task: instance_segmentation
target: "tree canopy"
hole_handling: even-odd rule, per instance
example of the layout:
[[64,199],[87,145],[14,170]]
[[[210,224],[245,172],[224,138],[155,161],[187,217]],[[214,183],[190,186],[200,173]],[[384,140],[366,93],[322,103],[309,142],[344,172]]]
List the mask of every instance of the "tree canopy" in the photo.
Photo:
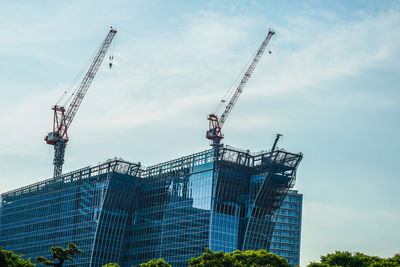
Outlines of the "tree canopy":
[[[188,267],[262,267],[290,267],[285,258],[281,257],[262,249],[257,251],[252,250],[244,251],[236,251],[229,253],[225,253],[221,251],[215,252],[208,248],[206,248],[204,253],[199,257],[188,260]],[[353,253],[346,251],[337,251],[333,253],[320,257],[320,262],[311,262],[307,267],[396,267],[400,266],[400,253],[395,254],[393,257],[383,258],[376,256],[372,256],[357,252]],[[75,244],[69,243],[67,248],[57,247],[51,247],[51,251],[54,261],[43,257],[38,257],[36,260],[45,265],[59,267],[61,267],[65,261],[72,261],[74,255],[82,253],[82,250],[78,249]],[[0,246],[0,266],[15,267],[36,267],[29,259],[23,259],[21,255],[14,254],[12,251],[3,250]],[[139,267],[171,267],[171,265],[162,258],[156,260],[154,259],[139,265]],[[102,266],[105,267],[120,267],[119,263],[110,263]]]
[[270,253],[265,250],[257,250],[259,251],[250,250],[242,252],[237,250],[237,251],[230,253],[223,253],[222,251],[216,252],[212,252],[208,247],[201,256],[189,260],[189,267],[210,267],[214,266],[219,267],[228,267],[232,266],[234,267],[255,266],[278,267],[291,267],[285,259],[274,254]]
[[154,260],[154,259],[147,262],[148,263],[143,263],[138,266],[143,267],[170,267],[172,266],[168,263],[162,258],[161,258],[157,260]]
[[321,262],[319,263],[313,262],[308,265],[308,267],[332,267],[336,266],[345,267],[391,267],[400,266],[400,255],[399,253],[390,258],[381,258],[377,256],[370,256],[359,252],[353,253],[346,251],[336,251],[335,253],[329,254],[325,256],[321,256]]
[[73,256],[77,254],[81,254],[82,250],[78,249],[76,245],[73,243],[69,243],[67,248],[65,249],[61,247],[55,246],[51,247],[50,250],[52,254],[52,256],[57,262],[53,261],[42,256],[38,257],[39,258],[35,259],[44,265],[59,267],[61,267],[64,262],[68,260],[69,261],[73,261]]
[[0,246],[0,266],[19,267],[32,267],[36,266],[32,263],[31,263],[30,259],[26,260],[22,258],[22,255],[20,255],[16,254],[11,251],[3,250]]
[[[143,263],[138,266],[141,267],[170,267],[172,266],[168,263],[162,258],[155,260],[153,259],[147,262],[148,263]],[[108,264],[101,266],[104,267],[120,267],[120,265],[116,263],[108,263]]]

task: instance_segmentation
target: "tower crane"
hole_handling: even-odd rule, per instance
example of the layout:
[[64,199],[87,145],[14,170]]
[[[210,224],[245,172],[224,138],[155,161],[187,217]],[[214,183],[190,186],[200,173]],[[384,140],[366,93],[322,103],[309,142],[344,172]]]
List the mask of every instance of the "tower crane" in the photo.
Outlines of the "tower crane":
[[[53,124],[53,130],[45,136],[44,140],[45,140],[47,144],[54,146],[54,151],[55,151],[53,163],[54,167],[54,177],[58,176],[62,174],[62,168],[64,161],[64,157],[66,145],[69,140],[68,134],[68,130],[88,89],[98,70],[118,30],[111,28],[105,39],[100,46],[91,63],[86,74],[73,94],[74,96],[67,110],[66,108],[60,105],[55,104],[52,108],[54,113]],[[112,59],[110,55],[110,68]]]
[[[233,107],[238,99],[244,88],[248,80],[251,76],[256,66],[264,52],[271,38],[275,33],[273,30],[269,29],[268,35],[264,40],[256,53],[253,58],[250,64],[235,91],[233,95],[221,116],[219,117],[215,114],[209,114],[207,118],[209,121],[209,129],[206,133],[206,138],[212,141],[212,146],[219,146],[221,141],[224,137],[221,130]],[[225,102],[225,99],[220,102]],[[271,51],[268,52],[271,53]]]

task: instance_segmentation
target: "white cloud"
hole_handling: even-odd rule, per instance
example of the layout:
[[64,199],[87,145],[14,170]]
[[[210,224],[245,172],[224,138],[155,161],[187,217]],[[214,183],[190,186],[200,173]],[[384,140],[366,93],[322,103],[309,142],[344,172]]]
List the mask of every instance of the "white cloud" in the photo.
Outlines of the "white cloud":
[[262,60],[254,78],[255,89],[245,93],[258,97],[262,95],[272,95],[294,90],[301,90],[307,93],[307,88],[324,89],[324,85],[330,81],[354,75],[367,69],[387,64],[395,54],[399,52],[398,45],[400,38],[400,30],[397,26],[400,22],[400,12],[391,11],[374,16],[369,15],[362,16],[359,21],[337,24],[321,24],[319,21],[302,17],[294,17],[289,24],[277,29],[278,35],[273,41],[273,53]]
[[43,137],[52,129],[51,104],[59,93],[61,88],[59,86],[57,89],[46,92],[42,92],[19,99],[18,103],[13,103],[1,102],[0,107],[0,120],[2,124],[2,129],[0,132],[0,154],[18,154],[25,155],[27,154],[34,155],[39,143],[44,145]]
[[[258,23],[255,19],[247,17],[232,17],[210,12],[200,12],[199,14],[187,16],[183,25],[178,31],[169,32],[139,41],[135,38],[124,44],[120,44],[112,71],[103,65],[79,111],[76,120],[72,126],[73,131],[94,131],[104,134],[108,131],[118,131],[133,127],[145,127],[158,121],[183,119],[182,114],[196,112],[195,118],[203,118],[212,111],[238,72],[253,52],[247,49],[248,28]],[[273,53],[264,56],[244,92],[240,105],[250,105],[253,98],[283,94],[295,90],[301,90],[307,94],[307,87],[315,88],[334,79],[354,74],[389,59],[400,39],[399,29],[400,15],[393,11],[376,16],[365,16],[359,21],[335,26],[318,24],[313,18],[295,17],[291,18],[288,24],[277,28],[278,36],[271,41]],[[38,142],[36,138],[49,128],[49,117],[51,113],[41,107],[50,107],[56,97],[56,90],[63,91],[57,86],[53,89],[34,95],[28,95],[12,107],[7,105],[3,106],[2,122],[6,130],[1,133],[2,151],[26,151]],[[232,119],[229,127],[240,130],[242,121],[247,117],[248,130],[253,130],[275,122],[261,110],[258,115],[250,114],[241,108],[241,114]],[[187,125],[204,123],[187,119]],[[391,105],[390,100],[382,98],[381,102],[385,105]],[[247,48],[237,52],[244,44]],[[249,45],[257,48],[258,43]]]

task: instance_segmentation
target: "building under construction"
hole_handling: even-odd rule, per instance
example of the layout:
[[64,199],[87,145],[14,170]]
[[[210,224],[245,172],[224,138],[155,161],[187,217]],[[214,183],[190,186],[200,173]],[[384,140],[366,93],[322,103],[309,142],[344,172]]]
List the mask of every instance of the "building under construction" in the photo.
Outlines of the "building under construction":
[[297,169],[303,154],[290,153],[276,147],[280,135],[278,134],[270,151],[254,153],[225,146],[221,143],[223,126],[275,31],[270,30],[252,60],[229,101],[222,100],[221,104],[228,102],[222,115],[208,114],[209,126],[206,136],[212,143],[212,148],[202,152],[145,168],[137,164],[115,159],[93,167],[87,167],[62,175],[66,144],[69,140],[68,129],[106,53],[110,47],[117,31],[111,28],[89,67],[88,71],[81,82],[67,99],[72,99],[68,109],[58,103],[52,108],[54,113],[53,130],[45,136],[46,143],[54,146],[54,177],[49,179],[2,194],[0,212],[0,246],[33,259],[39,256],[50,256],[49,247],[54,246],[66,246],[72,241],[84,252],[74,260],[73,265],[98,267],[111,262],[118,262],[122,267],[135,265],[162,257],[174,266],[186,266],[188,259],[201,255],[207,247],[214,251],[231,252],[237,250],[251,250],[266,249],[285,257],[293,265],[299,265],[300,228],[301,220],[301,200],[302,196],[290,190],[294,185]]
[[270,249],[275,223],[274,217],[295,181],[296,170],[302,158],[302,154],[295,154],[280,150],[270,152],[252,153],[225,146],[144,168],[137,164],[119,160],[111,160],[97,166],[84,168],[8,192],[1,195],[0,238],[2,247],[33,259],[38,256],[49,256],[49,246],[65,246],[71,241],[85,252],[72,263],[79,266],[100,266],[112,262],[118,262],[122,266],[138,265],[151,259],[162,257],[174,266],[187,266],[187,259],[201,255],[207,246],[216,251],[222,251]]

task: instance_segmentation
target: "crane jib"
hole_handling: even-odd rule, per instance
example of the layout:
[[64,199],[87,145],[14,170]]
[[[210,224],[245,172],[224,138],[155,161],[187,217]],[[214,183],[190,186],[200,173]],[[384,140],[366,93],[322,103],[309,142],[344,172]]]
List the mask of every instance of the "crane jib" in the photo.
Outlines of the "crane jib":
[[222,139],[223,137],[221,130],[222,127],[230,113],[237,100],[242,92],[247,82],[264,52],[271,38],[275,33],[275,32],[270,29],[267,36],[262,43],[251,62],[251,63],[247,70],[243,76],[234,94],[230,100],[223,113],[219,118],[214,114],[210,114],[207,119],[210,121],[209,128],[206,135],[207,138],[214,141],[219,142],[218,140]]
[[52,109],[54,110],[53,129],[45,138],[46,143],[54,146],[55,153],[53,162],[54,168],[54,177],[58,176],[62,174],[62,168],[64,161],[64,156],[66,144],[68,141],[68,135],[67,131],[75,116],[84,97],[102,62],[110,46],[117,31],[111,27],[111,28],[105,39],[102,43],[93,60],[86,74],[79,85],[75,94],[75,95],[66,111],[64,107],[56,105]]
[[269,32],[267,36],[258,50],[249,67],[243,77],[240,83],[234,94],[221,117],[220,122],[220,126],[222,127],[228,116],[234,105],[235,104],[248,80],[251,76],[256,66],[256,65],[264,52],[267,45],[272,36],[275,32],[271,30],[269,30]]
[[106,53],[109,48],[114,37],[117,32],[118,31],[111,29],[107,36],[90,66],[88,71],[81,83],[79,87],[78,91],[75,97],[72,101],[69,107],[66,112],[66,122],[68,128],[71,123],[87,91],[97,72],[104,58]]

